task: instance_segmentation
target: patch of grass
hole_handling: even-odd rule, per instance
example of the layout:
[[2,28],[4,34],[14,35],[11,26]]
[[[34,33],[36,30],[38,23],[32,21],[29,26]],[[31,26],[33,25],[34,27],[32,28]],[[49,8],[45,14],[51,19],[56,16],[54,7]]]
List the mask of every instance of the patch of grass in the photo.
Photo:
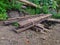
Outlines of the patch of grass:
[[16,22],[15,22],[11,24],[17,28],[19,27],[19,24]]
[[15,9],[19,9],[18,10],[22,8],[19,8],[23,5],[22,4],[21,2],[15,2],[18,0],[12,0],[12,2],[9,2],[9,0],[0,0],[0,20],[7,20],[8,16],[7,14],[7,10]]
[[7,20],[8,18],[7,14],[5,13],[1,13],[0,16],[0,20]]

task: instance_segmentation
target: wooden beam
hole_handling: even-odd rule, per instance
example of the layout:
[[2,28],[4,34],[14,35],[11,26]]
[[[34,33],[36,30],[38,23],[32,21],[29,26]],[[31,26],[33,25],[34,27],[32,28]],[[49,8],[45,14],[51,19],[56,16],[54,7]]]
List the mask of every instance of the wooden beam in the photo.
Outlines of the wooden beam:
[[47,19],[47,21],[56,22],[56,23],[60,23],[60,19],[56,19],[51,18]]
[[33,24],[40,21],[44,20],[52,15],[42,15],[44,16],[40,16],[38,17],[32,18],[22,21],[17,22],[20,26],[24,26],[32,23]]
[[35,25],[31,25],[26,27],[18,29],[13,29],[14,32],[19,33],[20,33],[27,30],[28,29],[34,26]]
[[45,32],[49,32],[49,30],[43,27],[45,26],[41,24],[37,24],[34,26],[40,29]]

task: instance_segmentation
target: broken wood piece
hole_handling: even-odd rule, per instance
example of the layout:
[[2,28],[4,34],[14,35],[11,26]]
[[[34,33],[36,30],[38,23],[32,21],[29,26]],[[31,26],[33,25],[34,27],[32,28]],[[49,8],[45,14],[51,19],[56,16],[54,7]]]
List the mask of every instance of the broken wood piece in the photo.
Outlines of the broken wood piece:
[[51,18],[47,19],[47,21],[56,22],[56,23],[60,23],[60,19],[56,19]]
[[35,26],[30,29],[33,30],[37,32],[40,32],[42,34],[46,34],[46,32],[43,32],[45,31],[41,28],[39,28]]
[[29,19],[22,21],[17,22],[20,26],[21,27],[27,25],[31,23],[33,24],[37,22],[41,22],[41,21],[46,19],[47,18],[51,16],[52,15],[44,15],[42,16],[41,16]]
[[45,32],[49,32],[49,30],[43,27],[45,26],[41,24],[39,24],[34,25],[38,28],[39,28]]
[[6,25],[10,24],[14,22],[18,22],[17,21],[25,19],[30,17],[30,15],[25,16],[21,17],[9,18],[8,20],[4,21],[5,26]]
[[18,29],[13,29],[14,32],[19,33],[20,33],[27,30],[28,29],[34,26],[35,25],[31,25],[26,27]]
[[38,15],[28,15],[20,17],[10,18],[8,20],[4,21],[4,24],[7,25],[12,24],[10,23],[17,22],[23,20],[25,20],[31,18],[42,16],[45,14],[40,14]]
[[27,4],[34,7],[39,7],[37,5],[33,3],[26,0],[19,0],[19,1]]

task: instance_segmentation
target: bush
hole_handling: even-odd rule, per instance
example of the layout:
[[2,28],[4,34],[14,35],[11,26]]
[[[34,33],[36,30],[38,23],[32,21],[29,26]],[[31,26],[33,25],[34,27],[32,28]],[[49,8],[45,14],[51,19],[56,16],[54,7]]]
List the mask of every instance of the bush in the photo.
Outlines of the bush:
[[53,17],[51,18],[60,19],[60,13],[56,14],[51,16]]

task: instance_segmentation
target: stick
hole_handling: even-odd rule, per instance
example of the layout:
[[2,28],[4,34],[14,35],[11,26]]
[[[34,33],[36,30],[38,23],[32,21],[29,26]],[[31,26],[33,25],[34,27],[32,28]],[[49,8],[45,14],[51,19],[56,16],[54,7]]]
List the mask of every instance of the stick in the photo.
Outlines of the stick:
[[27,4],[34,7],[39,7],[37,5],[33,3],[26,0],[19,0],[19,1]]
[[48,21],[52,21],[53,22],[60,23],[60,19],[54,19],[50,18],[46,20]]

